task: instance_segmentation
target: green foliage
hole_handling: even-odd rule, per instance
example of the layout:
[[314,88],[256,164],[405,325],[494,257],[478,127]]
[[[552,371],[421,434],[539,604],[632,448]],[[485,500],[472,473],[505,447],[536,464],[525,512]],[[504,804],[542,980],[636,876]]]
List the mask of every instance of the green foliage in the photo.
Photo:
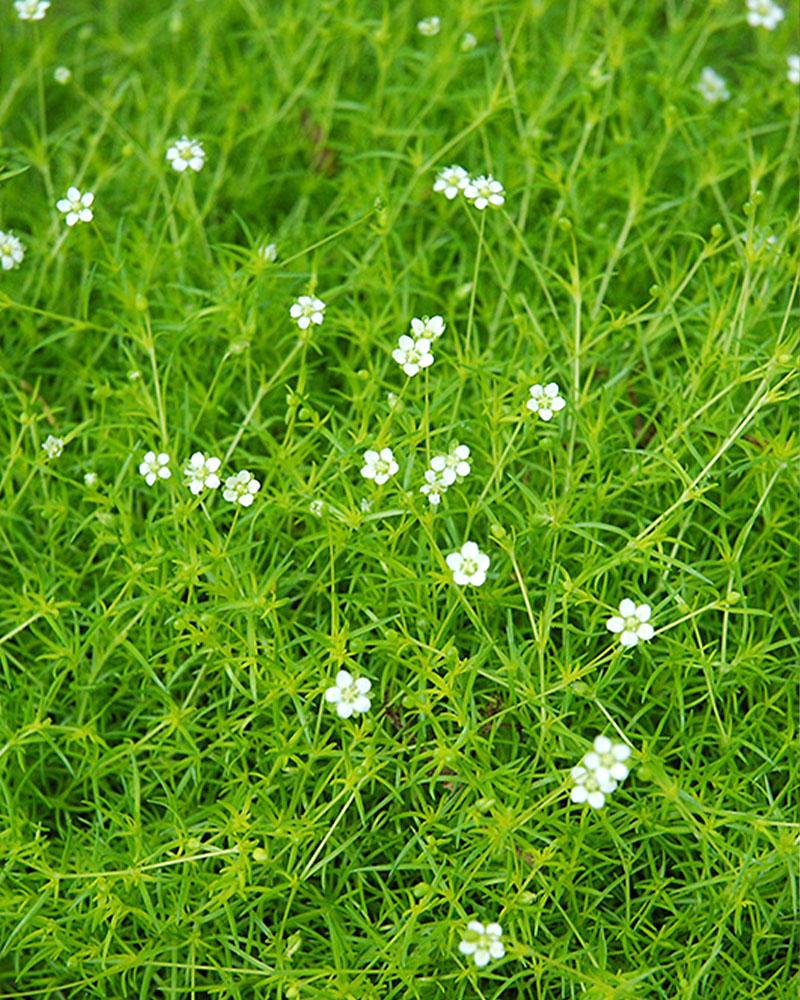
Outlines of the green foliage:
[[[4,997],[469,998],[788,998],[797,990],[797,598],[798,98],[784,71],[797,11],[774,33],[748,28],[739,1],[457,0],[440,6],[442,33],[423,39],[414,24],[435,9],[403,0],[53,2],[45,21],[24,25],[2,4],[0,227],[22,237],[28,254],[18,271],[0,272],[3,498],[0,514],[0,992]],[[630,777],[600,813],[569,803],[569,773],[598,731],[625,736],[636,752]],[[253,507],[235,512],[219,493],[193,499],[177,470],[197,448],[255,473],[264,485]],[[504,181],[507,205],[485,214],[431,192],[436,170],[453,162]],[[437,313],[449,323],[429,373],[407,381],[390,354],[412,317]],[[473,474],[433,512],[418,491],[429,455],[457,440],[472,448]],[[508,956],[478,975],[456,951],[469,918],[502,921]],[[344,723],[321,696],[343,665],[373,680],[373,711]],[[656,638],[625,653],[604,626],[625,595],[652,603]],[[470,537],[492,558],[487,584],[464,593],[452,584],[443,557]],[[203,140],[209,157],[201,174],[178,177],[164,161],[166,146],[183,132]],[[67,230],[54,204],[73,182],[96,193],[94,223]],[[568,407],[549,425],[525,411],[528,385],[556,380]],[[360,479],[361,453],[374,445],[393,447],[401,473],[382,488]],[[287,313],[297,295],[314,291],[328,303],[325,325],[300,338]],[[170,452],[174,478],[148,489],[136,468],[149,447]],[[710,108],[694,89],[704,64],[727,77],[732,100]],[[63,456],[48,461],[40,446],[50,432],[66,439]],[[276,241],[278,262],[261,262],[257,247]],[[52,81],[61,63],[75,74],[66,87]],[[472,53],[458,47],[465,30],[479,38]]]

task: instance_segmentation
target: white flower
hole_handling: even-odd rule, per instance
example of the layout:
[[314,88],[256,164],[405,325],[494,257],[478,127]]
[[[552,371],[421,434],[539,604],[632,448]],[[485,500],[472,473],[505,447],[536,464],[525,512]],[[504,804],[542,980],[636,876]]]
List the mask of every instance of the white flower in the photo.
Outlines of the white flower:
[[255,496],[261,488],[261,483],[247,470],[242,470],[236,474],[226,479],[223,494],[225,500],[233,503],[237,503],[244,507],[249,507],[253,502]]
[[437,176],[433,188],[434,192],[442,192],[448,200],[454,199],[458,193],[464,189],[469,182],[469,176],[467,171],[462,167],[458,165],[452,165],[452,166],[442,169]]
[[93,471],[89,471],[84,474],[84,481],[85,485],[89,488],[93,488],[97,484],[98,478],[97,473]]
[[45,16],[47,11],[50,6],[50,0],[15,0],[14,5],[20,20],[28,20],[35,21],[42,20]]
[[290,316],[296,320],[298,327],[302,330],[307,329],[311,323],[318,325],[322,324],[324,317],[324,311],[327,305],[321,300],[313,296],[303,295],[291,306],[290,312]]
[[201,143],[184,135],[168,148],[166,157],[174,170],[181,173],[188,169],[198,172],[203,168],[206,154]]
[[91,222],[93,218],[93,213],[91,209],[95,195],[91,192],[81,193],[79,189],[73,186],[68,189],[66,197],[57,201],[57,207],[59,211],[66,215],[66,224],[71,227],[79,222]]
[[765,231],[761,226],[754,226],[752,233],[744,232],[738,236],[754,257],[770,252],[774,254],[780,252],[777,235]]
[[790,54],[787,58],[787,78],[789,82],[795,85],[800,85],[800,54]]
[[24,257],[24,246],[20,240],[10,232],[7,233],[0,230],[0,265],[3,270],[10,270],[18,267]]
[[205,488],[212,489],[218,488],[221,482],[217,473],[222,461],[216,457],[207,457],[200,451],[193,453],[184,469],[185,483],[194,495],[199,495]]
[[62,454],[64,446],[64,442],[62,438],[51,435],[48,436],[42,445],[42,450],[46,453],[47,457],[52,459],[57,458]]
[[549,421],[555,413],[563,409],[566,405],[565,401],[560,395],[560,388],[554,381],[544,386],[537,384],[530,387],[530,398],[526,403],[527,408],[545,421]]
[[425,471],[425,484],[420,488],[420,492],[426,496],[432,505],[438,506],[441,501],[442,495],[446,492],[448,484],[444,480],[440,473],[431,468]]
[[371,682],[364,677],[354,678],[347,670],[340,670],[337,674],[334,686],[328,688],[325,692],[325,701],[336,706],[336,711],[340,718],[346,719],[355,714],[367,712],[372,705],[368,693],[371,688]]
[[274,242],[260,246],[258,250],[259,256],[266,262],[274,262],[277,258],[277,246]]
[[72,78],[72,72],[67,66],[58,66],[54,71],[53,75],[54,81],[62,85],[68,84]]
[[479,586],[483,584],[486,578],[486,572],[490,564],[490,558],[481,552],[477,544],[468,540],[462,546],[460,551],[449,554],[446,558],[446,562],[453,574],[453,581],[460,586],[468,585]]
[[477,45],[477,38],[472,32],[466,32],[463,36],[460,43],[460,48],[462,52],[468,52],[474,50]]
[[700,80],[697,85],[697,89],[703,98],[710,103],[718,103],[726,101],[731,97],[725,79],[715,72],[713,68],[707,66],[702,69]]
[[441,26],[441,22],[439,16],[433,16],[423,19],[417,22],[417,28],[419,33],[426,37],[432,37],[438,34]]
[[442,316],[438,315],[431,316],[433,317],[412,318],[411,325],[411,330],[414,337],[418,338],[422,337],[431,341],[435,341],[444,333],[446,326]]
[[485,926],[476,919],[468,923],[466,932],[458,947],[461,954],[472,957],[475,964],[479,969],[485,967],[491,959],[499,959],[505,956],[505,949],[501,939],[503,931],[499,923],[490,923]]
[[437,455],[432,458],[430,463],[431,469],[440,474],[446,486],[451,486],[454,482],[463,480],[471,472],[471,466],[469,461],[470,450],[467,445],[454,445],[447,455]]
[[625,762],[630,756],[631,752],[630,747],[625,744],[612,742],[608,737],[601,735],[595,738],[592,751],[588,752],[583,758],[582,765],[589,770],[594,772],[599,782],[606,782],[610,780],[621,782],[628,776],[629,770]]
[[139,472],[145,479],[148,486],[152,486],[159,479],[169,479],[171,476],[171,471],[168,466],[169,460],[169,454],[162,452],[157,454],[153,451],[148,451],[139,466]]
[[373,450],[367,450],[363,455],[364,465],[360,471],[363,478],[372,479],[378,485],[386,484],[387,480],[398,472],[399,467],[390,448],[384,448],[379,451]]
[[489,174],[470,179],[464,189],[464,196],[472,202],[477,209],[483,210],[490,205],[497,207],[502,206],[505,202],[503,185]]
[[611,617],[607,622],[607,629],[613,633],[619,634],[621,644],[626,647],[635,646],[640,640],[647,641],[653,637],[654,629],[649,623],[651,612],[650,606],[646,604],[636,605],[631,599],[627,598],[622,600],[619,607],[620,615]]
[[325,510],[325,505],[323,501],[319,499],[315,499],[310,502],[309,507],[310,513],[316,517],[322,517]]
[[601,809],[605,803],[605,796],[613,792],[617,786],[617,782],[610,777],[603,777],[596,772],[581,765],[571,768],[571,776],[575,784],[571,791],[571,800],[575,803],[588,803],[593,809]]
[[399,346],[392,353],[392,357],[403,369],[406,375],[413,377],[422,369],[433,365],[434,357],[430,350],[430,341],[423,337],[415,339],[403,334],[399,339]]
[[764,28],[771,31],[775,29],[785,16],[784,10],[772,0],[747,0],[747,21],[750,26]]

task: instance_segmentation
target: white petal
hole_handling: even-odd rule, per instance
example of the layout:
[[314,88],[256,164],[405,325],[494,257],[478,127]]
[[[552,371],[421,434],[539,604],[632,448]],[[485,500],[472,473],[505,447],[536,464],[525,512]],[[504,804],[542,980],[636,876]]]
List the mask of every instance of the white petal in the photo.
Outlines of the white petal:
[[612,745],[611,741],[607,736],[599,735],[595,739],[593,744],[595,751],[599,754],[606,754],[611,751]]
[[646,604],[642,604],[637,607],[635,613],[640,622],[647,622],[651,616],[651,607]]
[[592,808],[599,809],[603,807],[605,803],[605,795],[601,791],[596,791],[589,794],[587,800],[589,804]]
[[642,623],[637,630],[637,634],[638,638],[644,641],[650,640],[654,634],[654,627],[648,623]]
[[336,706],[337,715],[344,719],[351,717],[353,713],[353,706],[351,702],[341,701]]
[[626,630],[621,633],[620,640],[621,644],[626,647],[630,647],[635,646],[638,642],[638,636],[633,632]]
[[336,674],[336,685],[341,689],[351,686],[353,682],[353,678],[349,671],[341,670]]
[[490,936],[497,937],[502,936],[502,928],[499,923],[493,922],[486,925],[485,933]]
[[480,949],[475,952],[473,957],[476,966],[481,967],[485,967],[488,963],[490,959],[490,953],[486,950]]
[[630,598],[626,598],[621,601],[619,608],[620,614],[624,617],[629,617],[634,615],[636,610],[636,605]]
[[369,711],[371,704],[370,699],[363,695],[361,695],[354,698],[353,705],[354,712],[363,713]]
[[614,616],[607,620],[606,628],[613,633],[619,633],[623,631],[625,626],[624,620],[622,617]]
[[341,701],[342,693],[338,687],[334,686],[327,689],[324,696],[326,701],[330,703],[337,703]]
[[467,924],[467,929],[478,935],[483,935],[485,932],[485,928],[481,921],[473,920]]
[[366,694],[370,691],[372,686],[370,680],[363,677],[361,677],[356,680],[355,684],[356,688],[360,694]]
[[473,955],[477,947],[475,943],[470,941],[462,940],[459,944],[459,950],[462,954],[467,955]]
[[497,959],[504,957],[505,953],[505,949],[503,943],[499,941],[492,941],[489,946],[489,951],[492,958]]

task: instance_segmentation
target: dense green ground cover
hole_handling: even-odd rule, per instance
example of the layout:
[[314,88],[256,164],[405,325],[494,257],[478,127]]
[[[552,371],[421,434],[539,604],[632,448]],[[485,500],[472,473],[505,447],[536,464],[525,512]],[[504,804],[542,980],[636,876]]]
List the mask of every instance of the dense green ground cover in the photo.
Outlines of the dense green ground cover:
[[[796,10],[773,32],[747,26],[743,2],[456,0],[435,10],[401,0],[59,2],[37,24],[19,22],[6,0],[0,12],[0,226],[25,242],[23,265],[0,274],[3,470],[0,601],[0,996],[183,998],[792,998],[797,992],[797,491],[798,89],[786,80],[786,55],[798,49]],[[601,811],[570,803],[570,770],[602,731],[633,746],[631,774]],[[181,463],[198,448],[263,482],[253,506],[235,509],[216,491],[196,500],[181,482]],[[437,170],[454,162],[504,182],[506,205],[484,212],[431,191]],[[429,372],[408,380],[390,355],[413,316],[438,313],[448,322]],[[433,510],[418,490],[429,456],[456,440],[472,449],[472,474]],[[507,956],[479,973],[457,950],[467,920],[501,921]],[[626,652],[604,624],[625,596],[652,605],[656,637]],[[341,721],[322,696],[342,666],[373,681],[371,712]],[[484,586],[456,588],[443,559],[470,537],[492,558]],[[54,205],[72,183],[95,192],[94,222],[68,229]],[[205,143],[204,170],[179,176],[165,162],[166,147],[183,132]],[[555,380],[568,404],[549,424],[524,409],[530,384]],[[390,445],[401,471],[381,488],[359,476],[364,450]],[[327,301],[325,324],[300,337],[288,307],[308,291]],[[149,488],[136,469],[148,448],[170,453],[174,477]],[[709,106],[695,88],[705,64],[727,79],[731,100]],[[49,433],[65,439],[63,455],[49,460],[40,447]],[[416,19],[439,13],[441,33],[423,38]],[[279,260],[264,263],[256,248],[275,241]],[[73,70],[70,84],[53,82],[57,65]]]

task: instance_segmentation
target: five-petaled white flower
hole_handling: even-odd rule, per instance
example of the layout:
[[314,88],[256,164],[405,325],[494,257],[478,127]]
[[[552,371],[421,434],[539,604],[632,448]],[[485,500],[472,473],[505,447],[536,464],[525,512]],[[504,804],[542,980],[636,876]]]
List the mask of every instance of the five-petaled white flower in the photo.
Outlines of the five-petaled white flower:
[[218,473],[222,461],[216,457],[207,457],[200,451],[193,453],[184,469],[185,481],[187,486],[194,495],[199,495],[205,488],[212,489],[218,488],[221,482]]
[[441,23],[439,16],[432,16],[423,19],[417,22],[417,28],[419,33],[426,37],[431,37],[439,34]]
[[620,614],[609,618],[607,622],[607,629],[615,634],[619,634],[621,644],[626,647],[635,646],[640,640],[647,641],[653,637],[655,631],[649,621],[651,614],[651,609],[649,605],[643,604],[637,606],[633,600],[626,598],[621,601],[619,608]]
[[320,326],[323,322],[326,304],[316,296],[303,295],[291,306],[290,315],[296,321],[299,328],[304,331],[313,323]]
[[258,249],[258,254],[262,260],[269,263],[275,262],[277,258],[277,246],[274,242],[260,246]]
[[437,176],[433,188],[434,192],[442,192],[448,200],[454,199],[459,192],[464,190],[469,182],[469,175],[465,168],[458,165],[452,165],[452,166],[442,169]]
[[787,78],[789,82],[795,85],[800,85],[800,54],[790,54],[787,58]]
[[328,688],[325,692],[325,700],[329,703],[335,705],[336,711],[340,718],[346,719],[355,714],[367,712],[372,705],[368,694],[371,688],[371,682],[364,677],[354,678],[347,670],[340,670],[337,674],[334,686]]
[[45,16],[47,11],[50,6],[50,0],[15,0],[14,5],[20,20],[28,20],[35,21],[42,20]]
[[475,919],[468,923],[466,932],[459,945],[459,951],[466,956],[471,956],[475,964],[479,968],[485,967],[491,959],[499,959],[505,956],[505,949],[501,939],[503,931],[500,924],[495,922],[485,925]]
[[470,450],[467,445],[455,444],[447,455],[436,455],[431,459],[430,466],[433,471],[440,474],[445,486],[451,486],[454,482],[463,480],[470,473],[471,467],[469,460]]
[[431,468],[424,473],[425,483],[420,488],[420,492],[427,497],[430,503],[435,506],[439,505],[442,495],[447,491],[447,484],[440,473]]
[[90,192],[82,193],[76,186],[72,186],[68,189],[66,197],[57,201],[57,207],[59,211],[66,215],[66,224],[71,227],[80,222],[91,222],[93,218],[91,207],[94,201],[94,194]]
[[226,478],[223,494],[225,500],[233,503],[237,503],[244,507],[249,507],[253,502],[255,496],[261,488],[261,483],[247,470],[241,470],[236,475]]
[[6,232],[0,231],[0,265],[3,270],[10,270],[18,267],[24,257],[24,246],[20,240],[10,232]]
[[468,52],[474,50],[478,43],[476,36],[470,32],[466,32],[463,36],[460,43],[460,48],[462,52]]
[[421,318],[417,317],[412,318],[411,323],[411,330],[414,337],[418,338],[422,337],[430,341],[434,341],[443,335],[446,325],[441,315],[435,315],[431,317],[425,316]]
[[53,74],[54,81],[61,85],[66,85],[72,80],[72,72],[67,66],[57,66]]
[[549,421],[555,413],[563,409],[566,405],[565,401],[560,395],[559,386],[554,381],[544,386],[537,384],[530,387],[530,398],[526,403],[527,408],[545,421]]
[[747,21],[750,26],[764,28],[771,31],[775,29],[785,16],[784,10],[772,0],[747,0]]
[[165,480],[171,478],[171,471],[168,466],[169,460],[169,455],[163,452],[157,453],[148,450],[139,466],[139,472],[145,479],[148,486],[153,486],[158,479]]
[[174,170],[181,173],[189,169],[197,173],[203,168],[206,154],[201,143],[184,135],[168,148],[165,156]]
[[384,448],[379,451],[375,450],[367,450],[363,455],[364,465],[360,470],[363,477],[374,481],[377,485],[381,485],[398,472],[399,467],[390,448]]
[[624,762],[630,757],[631,751],[628,745],[621,743],[613,743],[607,736],[598,735],[593,742],[593,749],[586,754],[582,761],[582,765],[591,771],[593,771],[599,780],[604,782],[611,779],[617,782],[623,781],[629,775],[629,768]]
[[446,558],[446,564],[452,572],[454,583],[460,586],[470,585],[479,586],[484,583],[490,563],[489,556],[481,552],[477,544],[467,540],[459,551],[449,554]]
[[399,346],[392,352],[392,357],[403,369],[407,376],[412,377],[424,368],[430,367],[434,361],[434,357],[430,350],[430,340],[422,337],[416,339],[403,334],[399,339]]
[[617,782],[609,776],[604,776],[583,765],[577,765],[571,769],[571,776],[575,784],[571,791],[571,800],[577,804],[588,803],[593,809],[599,809],[604,806],[607,795],[613,792],[617,786]]
[[470,179],[464,189],[464,196],[473,203],[476,208],[482,211],[489,205],[496,207],[502,206],[505,202],[503,185],[489,174]]
[[703,98],[710,103],[719,103],[727,101],[730,97],[730,93],[727,86],[726,80],[716,72],[713,68],[707,66],[702,69],[700,80],[697,85],[697,89]]
[[41,447],[49,459],[56,458],[62,454],[64,446],[64,442],[62,438],[52,435],[48,435]]

